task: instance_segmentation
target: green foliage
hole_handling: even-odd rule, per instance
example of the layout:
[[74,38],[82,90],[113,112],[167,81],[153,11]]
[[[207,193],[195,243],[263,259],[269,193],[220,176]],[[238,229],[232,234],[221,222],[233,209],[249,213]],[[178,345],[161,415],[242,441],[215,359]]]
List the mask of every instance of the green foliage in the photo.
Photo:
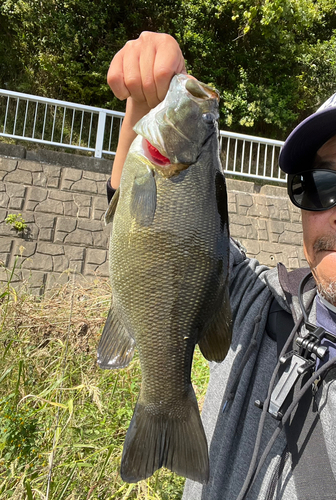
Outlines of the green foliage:
[[122,110],[124,105],[113,98],[106,82],[106,75],[111,59],[127,40],[137,38],[142,30],[165,31],[176,37],[185,55],[190,72],[203,81],[213,83],[220,91],[223,98],[221,103],[222,127],[245,132],[283,138],[296,123],[308,115],[335,90],[336,70],[336,12],[333,0],[217,0],[133,0],[126,2],[119,0],[44,0],[4,0],[0,6],[0,86],[63,99]]
[[6,224],[12,225],[12,229],[13,228],[19,232],[23,232],[27,227],[27,225],[25,221],[22,217],[21,213],[17,214],[8,214],[8,215],[5,219]]
[[25,407],[18,405],[18,401],[14,398],[12,393],[0,402],[0,449],[1,457],[0,461],[9,463],[16,462],[18,466],[24,467],[31,462],[38,453],[39,445],[38,420],[35,410],[30,407]]
[[319,104],[334,91],[336,53],[333,49],[335,42],[336,15],[333,1],[321,0],[317,2],[310,0],[284,0],[255,2],[251,0],[220,0],[216,2],[194,0],[185,4],[185,25],[178,38],[195,75],[200,79],[213,81],[222,93],[221,113],[223,117],[222,126],[230,127],[237,131],[275,136],[281,139],[299,121],[316,109]]

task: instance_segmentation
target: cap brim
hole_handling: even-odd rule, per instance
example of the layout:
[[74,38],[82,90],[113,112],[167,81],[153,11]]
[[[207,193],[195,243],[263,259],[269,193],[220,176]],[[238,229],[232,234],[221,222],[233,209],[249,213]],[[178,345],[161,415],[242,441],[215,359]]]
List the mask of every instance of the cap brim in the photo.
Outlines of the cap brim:
[[280,168],[286,173],[291,174],[310,169],[313,167],[315,156],[319,148],[334,135],[336,135],[336,108],[322,110],[312,115],[307,118],[297,126],[287,138],[280,154],[279,161]]

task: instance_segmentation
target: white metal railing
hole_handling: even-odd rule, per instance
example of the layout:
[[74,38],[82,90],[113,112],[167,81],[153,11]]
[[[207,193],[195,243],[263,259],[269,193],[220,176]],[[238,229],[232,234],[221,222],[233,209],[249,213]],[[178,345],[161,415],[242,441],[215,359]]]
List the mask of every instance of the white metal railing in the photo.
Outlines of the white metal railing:
[[[0,136],[15,139],[91,152],[99,159],[104,155],[115,155],[116,148],[124,113],[46,98],[0,89]],[[271,181],[286,182],[286,175],[278,168],[278,158],[283,142],[275,140],[224,131],[220,131],[220,144],[221,158],[225,173],[248,178],[254,178]]]
[[124,114],[120,112],[78,104],[0,89],[0,136],[15,139],[54,146],[92,152],[96,158],[101,158],[103,154],[114,155]]
[[224,131],[220,131],[220,144],[221,158],[225,174],[226,173],[238,176],[280,182],[286,182],[286,174],[282,172],[278,165],[278,160],[281,149],[284,143],[276,140],[241,134]]

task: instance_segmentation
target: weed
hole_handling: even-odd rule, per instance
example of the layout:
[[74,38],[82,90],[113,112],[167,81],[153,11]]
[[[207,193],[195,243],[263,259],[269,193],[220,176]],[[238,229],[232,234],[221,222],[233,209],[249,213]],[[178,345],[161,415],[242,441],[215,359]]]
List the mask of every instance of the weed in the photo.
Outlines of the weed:
[[19,214],[8,214],[8,215],[5,220],[6,224],[8,224],[12,226],[17,232],[23,232],[27,227],[27,225],[25,221],[22,217],[22,213],[17,213]]
[[[70,283],[53,290],[40,299],[24,291],[15,292],[8,283],[0,293],[4,295],[0,307],[0,345],[4,346],[0,359],[0,500],[35,500],[46,497],[48,478],[50,478],[48,500],[181,500],[185,480],[165,469],[160,470],[147,480],[129,485],[121,480],[119,473],[123,444],[138,395],[141,379],[139,358],[136,353],[129,367],[119,370],[99,370],[96,361],[96,349],[109,307],[111,294],[109,281],[82,282],[74,285]],[[197,349],[194,358],[192,379],[198,400],[202,403],[208,379],[208,365]],[[71,300],[73,304],[69,321]],[[51,471],[50,464],[53,456],[53,466]]]
[[0,402],[0,456],[3,461],[9,463],[16,461],[18,465],[25,465],[32,460],[38,453],[38,442],[39,438],[38,427],[38,419],[35,412],[32,408],[24,407],[18,407],[17,402],[12,394]]

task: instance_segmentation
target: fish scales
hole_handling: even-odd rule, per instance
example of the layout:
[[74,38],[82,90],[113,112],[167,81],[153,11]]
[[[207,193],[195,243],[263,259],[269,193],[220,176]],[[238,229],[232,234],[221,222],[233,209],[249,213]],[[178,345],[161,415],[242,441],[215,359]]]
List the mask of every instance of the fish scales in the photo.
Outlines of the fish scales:
[[[118,290],[114,295],[114,300],[122,304],[121,313],[127,315],[131,330],[136,331],[138,325],[142,330],[138,333],[134,333],[140,357],[142,373],[142,394],[146,394],[146,400],[156,396],[155,386],[164,387],[167,395],[173,394],[177,400],[176,390],[186,391],[184,385],[190,383],[189,373],[185,377],[184,362],[186,348],[190,351],[189,358],[193,353],[188,344],[194,345],[197,341],[197,331],[194,327],[192,318],[197,318],[197,313],[203,312],[203,303],[207,296],[211,285],[208,279],[201,287],[197,287],[202,281],[202,274],[208,275],[212,268],[216,269],[216,263],[212,258],[212,249],[217,243],[209,236],[214,233],[211,227],[212,215],[207,203],[206,189],[202,187],[197,193],[192,184],[186,177],[173,193],[168,180],[159,178],[157,182],[158,190],[158,203],[153,225],[148,228],[133,228],[132,238],[127,234],[123,233],[120,238],[116,237],[117,244],[111,247],[111,275],[118,278],[112,278],[113,289]],[[207,209],[208,217],[203,217],[203,223],[192,222],[189,212],[197,207],[200,213]],[[171,216],[172,212],[184,211],[184,223],[176,226],[176,218]],[[131,215],[123,212],[125,226],[131,226]],[[189,202],[189,209],[179,205],[187,195]],[[170,373],[175,375],[170,392],[168,389]],[[123,201],[120,196],[119,210],[127,210],[128,202],[123,208]],[[176,374],[180,375],[184,381],[183,385],[176,383]],[[123,236],[128,243],[127,247],[119,244]],[[143,287],[143,283],[148,281],[148,276],[151,276],[150,286]],[[144,363],[143,359],[151,359],[150,363]],[[166,368],[163,373],[162,368],[163,361]],[[144,251],[149,258],[143,259]],[[153,337],[158,340],[153,345]],[[171,351],[177,355],[171,356]]]
[[[226,353],[230,340],[230,315],[227,291],[227,271],[229,254],[227,214],[221,212],[222,201],[218,202],[218,189],[225,199],[225,186],[216,184],[216,176],[222,176],[218,155],[218,139],[211,134],[202,143],[194,162],[170,176],[165,176],[148,161],[143,149],[143,138],[139,135],[133,144],[124,166],[117,202],[112,203],[113,223],[110,245],[110,273],[113,297],[111,309],[98,351],[98,361],[103,368],[125,366],[131,359],[134,341],[138,349],[141,367],[142,379],[138,402],[126,437],[120,474],[126,481],[133,482],[146,478],[163,465],[180,474],[202,482],[207,482],[209,472],[206,440],[190,378],[193,353],[196,343],[201,342],[206,332],[215,329],[215,349],[219,346],[221,360]],[[203,349],[209,359],[209,350],[205,342]],[[137,195],[136,211],[133,203]],[[213,327],[214,317],[218,324]],[[112,317],[115,327],[111,328]],[[116,342],[119,347],[111,348]]]

